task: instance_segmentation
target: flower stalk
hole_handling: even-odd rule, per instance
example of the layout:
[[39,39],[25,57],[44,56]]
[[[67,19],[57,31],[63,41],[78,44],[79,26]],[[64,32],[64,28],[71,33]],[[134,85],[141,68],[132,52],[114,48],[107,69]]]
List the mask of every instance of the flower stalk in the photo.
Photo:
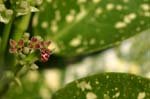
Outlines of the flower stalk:
[[12,26],[12,24],[14,20],[14,15],[13,15],[9,23],[5,25],[3,32],[2,39],[2,43],[1,41],[2,44],[1,45],[0,54],[2,58],[2,62],[1,60],[2,64],[5,60],[5,53],[7,52],[5,52],[7,48],[7,46],[9,39],[10,33]]
[[[19,78],[20,78],[24,75],[30,70],[34,70],[39,68],[38,67],[35,63],[36,61],[47,62],[52,52],[48,47],[51,43],[51,41],[44,41],[41,37],[37,36],[34,36],[30,38],[30,34],[29,33],[25,33],[27,30],[29,26],[30,21],[32,12],[36,12],[39,10],[35,7],[33,6],[37,5],[39,5],[27,0],[15,0],[17,1],[10,0],[12,1],[6,0],[0,0],[0,22],[4,23],[4,28],[2,33],[2,37],[0,39],[0,71],[2,68],[6,68],[8,69],[4,69],[3,72],[0,72],[0,80],[4,80],[2,79],[6,80],[2,82],[2,89],[0,85],[0,99],[3,98],[3,97],[9,89],[12,82],[15,82],[19,84],[17,85],[21,85]],[[11,72],[11,77],[5,75],[8,71]],[[4,4],[9,3],[10,5],[10,7],[9,7]],[[8,50],[11,53],[7,53]],[[3,74],[1,77],[1,73]]]
[[31,13],[27,13],[29,14],[23,16],[20,18],[16,20],[15,21],[14,28],[15,28],[13,32],[12,31],[12,35],[13,33],[12,38],[17,41],[22,37],[23,33],[27,30],[31,16]]

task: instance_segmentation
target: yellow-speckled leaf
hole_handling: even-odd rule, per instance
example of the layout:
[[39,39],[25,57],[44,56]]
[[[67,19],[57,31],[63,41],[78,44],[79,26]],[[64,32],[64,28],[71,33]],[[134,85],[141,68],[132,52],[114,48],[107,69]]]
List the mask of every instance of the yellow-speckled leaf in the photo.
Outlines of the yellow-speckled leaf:
[[125,39],[150,28],[150,0],[61,0],[63,1],[57,0],[45,0],[40,8],[41,11],[37,14],[35,15],[33,23],[34,29],[34,31],[36,35],[40,35],[47,39],[52,39],[56,45],[55,50],[59,55],[70,56],[75,56],[77,55],[89,53],[101,50],[106,48],[111,47],[117,43],[117,45],[121,41]]
[[77,80],[67,85],[63,88],[56,92],[52,99],[150,99],[150,79],[147,79],[142,77],[129,74],[121,73],[106,73],[102,74],[99,74],[84,78]]

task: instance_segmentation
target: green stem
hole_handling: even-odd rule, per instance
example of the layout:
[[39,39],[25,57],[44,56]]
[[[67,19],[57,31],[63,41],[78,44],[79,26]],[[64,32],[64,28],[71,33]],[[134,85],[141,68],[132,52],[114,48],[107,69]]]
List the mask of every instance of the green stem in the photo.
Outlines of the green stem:
[[[27,29],[30,21],[31,15],[31,13],[30,13],[24,16],[19,17],[19,18],[14,21],[14,27],[12,28],[14,28],[12,32],[12,36],[11,34],[12,39],[16,41],[17,43],[22,36],[23,34]],[[11,65],[13,68],[12,64],[13,65],[17,64],[15,63],[16,61],[15,57],[13,55],[7,54],[6,60],[9,60],[9,63],[6,65]],[[11,57],[11,61],[10,59]]]
[[31,13],[28,14],[24,16],[23,16],[17,20],[16,20],[14,28],[16,29],[13,31],[13,33],[12,38],[17,41],[21,38],[23,34],[27,29],[30,21]]
[[4,99],[4,97],[8,90],[10,86],[10,82],[12,81],[8,81],[3,85],[3,89],[1,90],[0,91],[0,99]]
[[10,32],[12,24],[12,20],[7,24],[5,25],[2,38],[2,44],[3,42],[2,47],[1,49],[3,53],[5,52],[7,45]]
[[2,39],[0,52],[1,58],[2,59],[1,62],[3,63],[5,59],[5,55],[6,51],[9,38],[11,29],[12,28],[12,24],[14,19],[14,17],[13,15],[9,23],[5,25],[3,32]]
[[[6,78],[7,81],[4,82],[2,90],[0,90],[0,99],[3,99],[5,95],[8,91],[10,87],[10,84],[15,80],[11,78],[10,80],[10,78]],[[13,70],[14,74],[14,78],[17,77],[18,73],[19,73],[23,66],[21,66],[17,64],[16,68]]]

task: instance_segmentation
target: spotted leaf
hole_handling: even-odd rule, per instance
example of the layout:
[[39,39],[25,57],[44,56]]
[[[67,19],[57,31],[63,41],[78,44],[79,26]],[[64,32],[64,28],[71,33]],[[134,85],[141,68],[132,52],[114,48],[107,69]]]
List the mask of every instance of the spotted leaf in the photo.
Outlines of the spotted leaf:
[[54,43],[55,47],[55,52],[60,55],[69,56],[74,56],[93,52],[108,48],[120,43],[121,41],[126,39],[134,35],[150,28],[150,22],[149,24],[150,18],[150,0],[94,0],[62,0],[64,1],[56,0],[46,0],[42,5],[40,8],[41,11],[35,15],[33,23],[34,31],[36,35],[40,35],[47,39],[52,39]]
[[52,99],[149,99],[150,97],[150,79],[142,78],[144,77],[136,76],[131,74],[119,73],[106,73],[102,74],[99,74],[91,76],[77,80],[67,85],[63,88],[56,92]]

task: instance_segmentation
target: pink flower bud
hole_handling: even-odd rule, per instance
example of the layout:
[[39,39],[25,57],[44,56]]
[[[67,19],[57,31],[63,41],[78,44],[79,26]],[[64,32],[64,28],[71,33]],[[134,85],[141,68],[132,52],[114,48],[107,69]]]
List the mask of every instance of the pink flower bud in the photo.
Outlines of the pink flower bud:
[[31,40],[31,42],[35,43],[36,41],[37,43],[37,38],[36,37],[32,37]]
[[41,41],[39,42],[42,48],[44,45],[44,41]]
[[21,38],[18,43],[18,44],[19,47],[23,47],[24,46],[24,42]]
[[48,61],[49,58],[51,54],[50,50],[46,49],[41,49],[41,57],[40,57],[42,62],[44,62]]
[[15,40],[10,39],[9,42],[10,46],[14,48],[15,48],[17,44]]
[[51,43],[51,41],[45,41],[44,43],[44,47],[45,45],[46,47],[50,45]]
[[39,49],[40,48],[40,44],[35,44],[34,47],[34,49]]
[[16,54],[17,50],[16,48],[11,48],[10,47],[9,52],[14,54],[15,52]]

